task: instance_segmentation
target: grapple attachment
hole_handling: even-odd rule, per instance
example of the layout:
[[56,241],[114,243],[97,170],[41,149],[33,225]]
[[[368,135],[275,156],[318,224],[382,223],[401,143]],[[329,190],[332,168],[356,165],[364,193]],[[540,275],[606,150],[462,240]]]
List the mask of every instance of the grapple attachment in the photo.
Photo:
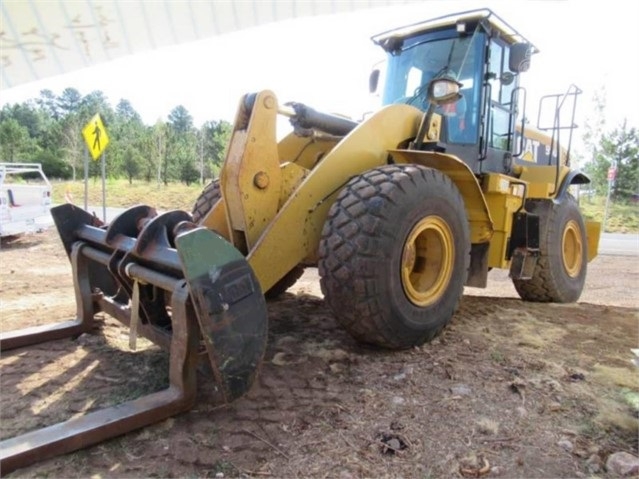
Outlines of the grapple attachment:
[[89,332],[95,327],[94,315],[102,310],[130,327],[130,345],[134,348],[137,335],[143,336],[170,352],[169,389],[138,399],[0,442],[0,468],[4,474],[44,458],[78,449],[150,424],[191,408],[196,397],[196,368],[201,362],[211,369],[222,403],[229,402],[243,395],[252,385],[265,350],[267,331],[267,315],[266,304],[256,277],[241,253],[216,233],[191,223],[190,214],[180,211],[171,211],[159,215],[149,206],[136,206],[127,210],[106,226],[86,211],[69,204],[52,208],[51,213],[72,265],[77,306],[77,319],[69,322],[0,334],[0,349],[5,350]]

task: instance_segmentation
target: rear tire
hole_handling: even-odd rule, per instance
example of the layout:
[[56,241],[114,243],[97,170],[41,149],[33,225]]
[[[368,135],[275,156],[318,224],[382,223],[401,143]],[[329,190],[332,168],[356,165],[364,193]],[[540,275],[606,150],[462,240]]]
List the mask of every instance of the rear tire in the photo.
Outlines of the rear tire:
[[[193,221],[198,224],[209,212],[217,202],[222,197],[219,179],[215,179],[205,187],[197,199],[192,211]],[[275,284],[264,294],[266,299],[271,300],[278,298],[287,290],[294,285],[304,272],[304,267],[296,266]]]
[[540,218],[540,254],[532,278],[528,280],[513,279],[514,287],[524,301],[570,303],[578,300],[584,287],[587,268],[587,242],[584,221],[574,196],[569,195],[561,203],[555,204],[549,200],[536,200],[527,202],[527,209],[532,213],[538,214]]
[[344,188],[331,208],[320,239],[318,265],[321,287],[327,302],[341,325],[359,341],[393,349],[403,349],[422,344],[436,336],[451,319],[462,295],[470,260],[469,228],[462,196],[449,178],[440,171],[416,165],[389,165],[372,170],[353,178]]

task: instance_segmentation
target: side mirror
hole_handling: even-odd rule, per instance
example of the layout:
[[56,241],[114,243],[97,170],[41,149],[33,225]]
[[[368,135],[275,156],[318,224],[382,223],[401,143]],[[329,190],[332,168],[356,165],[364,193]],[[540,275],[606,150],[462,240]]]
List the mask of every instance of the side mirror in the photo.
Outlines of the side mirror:
[[511,45],[509,59],[509,70],[514,73],[520,73],[529,70],[532,53],[531,44],[521,42]]
[[[445,76],[433,79],[428,85],[428,98],[429,104],[420,124],[417,134],[413,142],[410,143],[410,148],[420,150],[423,145],[425,136],[429,133],[431,123],[433,115],[437,107],[454,103],[463,97],[460,91],[462,84],[452,77],[445,75]],[[429,136],[429,141],[434,139],[438,134],[433,137]]]
[[512,73],[507,71],[504,71],[501,76],[500,79],[501,84],[507,86],[512,84],[516,76]]
[[456,102],[462,97],[460,91],[462,84],[454,79],[446,77],[435,79],[430,83],[428,91],[428,98],[430,102],[438,106]]
[[378,86],[380,74],[380,70],[378,69],[374,69],[371,73],[369,77],[369,92],[372,93],[376,93]]

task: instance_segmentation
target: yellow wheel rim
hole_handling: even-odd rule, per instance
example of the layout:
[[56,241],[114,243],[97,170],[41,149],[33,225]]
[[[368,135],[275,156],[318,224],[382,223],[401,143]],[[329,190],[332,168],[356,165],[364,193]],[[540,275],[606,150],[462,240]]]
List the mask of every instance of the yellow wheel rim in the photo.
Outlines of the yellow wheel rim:
[[571,220],[567,222],[563,232],[562,241],[562,256],[564,268],[569,276],[573,278],[577,277],[581,271],[582,266],[583,246],[580,228],[576,221]]
[[404,245],[401,266],[401,278],[404,291],[409,300],[417,306],[424,307],[434,303],[445,293],[451,279],[455,254],[453,236],[448,224],[441,218],[437,216],[429,216],[418,222],[411,231]]

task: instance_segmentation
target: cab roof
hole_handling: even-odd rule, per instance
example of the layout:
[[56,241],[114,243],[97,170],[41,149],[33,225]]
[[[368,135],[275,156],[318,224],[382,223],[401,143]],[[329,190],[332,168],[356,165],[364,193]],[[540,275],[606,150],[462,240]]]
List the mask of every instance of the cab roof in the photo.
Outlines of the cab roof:
[[387,44],[389,39],[400,39],[409,37],[430,31],[437,30],[463,23],[474,24],[480,22],[485,22],[493,29],[497,30],[504,39],[511,44],[522,42],[528,43],[531,47],[531,53],[537,53],[540,51],[535,46],[509,24],[489,9],[478,9],[447,15],[390,30],[376,35],[371,38],[373,42],[383,47]]

